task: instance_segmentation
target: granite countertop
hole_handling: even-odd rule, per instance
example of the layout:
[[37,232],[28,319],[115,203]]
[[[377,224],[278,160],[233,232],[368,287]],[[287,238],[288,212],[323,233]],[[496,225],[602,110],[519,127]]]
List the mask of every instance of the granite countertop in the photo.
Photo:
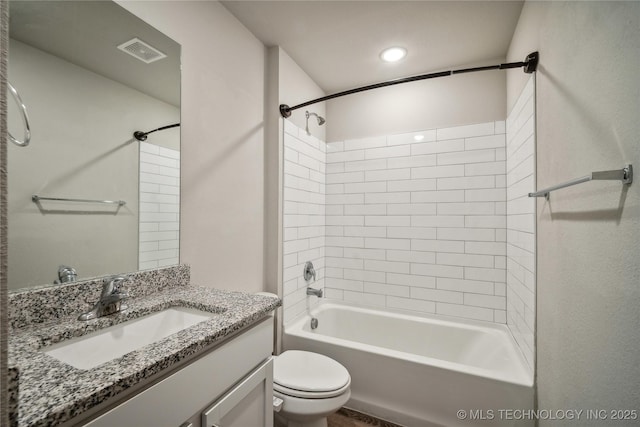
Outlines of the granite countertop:
[[[9,365],[19,369],[18,426],[50,426],[65,422],[127,389],[224,339],[231,334],[255,323],[280,305],[281,301],[276,298],[188,285],[173,288],[127,300],[129,308],[124,312],[84,322],[77,321],[77,314],[17,329],[10,335],[9,350]],[[42,347],[162,310],[174,306],[187,307],[220,314],[211,319],[197,324],[162,340],[88,370],[77,369],[39,351]]]

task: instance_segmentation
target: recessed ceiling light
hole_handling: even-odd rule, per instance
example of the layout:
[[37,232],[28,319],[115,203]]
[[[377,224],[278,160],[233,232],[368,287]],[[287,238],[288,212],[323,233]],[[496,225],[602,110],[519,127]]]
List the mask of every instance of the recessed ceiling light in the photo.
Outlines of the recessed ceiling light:
[[407,54],[407,49],[400,47],[392,47],[384,50],[380,55],[381,59],[386,62],[396,62],[404,58]]
[[424,140],[424,135],[415,135],[414,138],[415,141],[420,141]]

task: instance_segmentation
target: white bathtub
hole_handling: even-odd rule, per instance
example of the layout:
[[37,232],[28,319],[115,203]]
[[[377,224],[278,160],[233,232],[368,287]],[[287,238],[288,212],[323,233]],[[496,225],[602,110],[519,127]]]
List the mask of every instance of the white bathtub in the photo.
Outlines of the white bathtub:
[[[311,330],[309,315],[286,325],[283,337],[284,348],[307,350],[327,355],[342,363],[352,375],[352,396],[347,406],[409,427],[462,426],[467,427],[480,425],[503,426],[533,426],[533,422],[522,421],[518,412],[505,411],[518,409],[527,410],[533,408],[533,380],[515,342],[505,325],[413,315],[354,306],[350,304],[321,300],[321,304],[310,313],[319,320],[318,329]],[[459,419],[458,410],[464,410],[467,418]]]

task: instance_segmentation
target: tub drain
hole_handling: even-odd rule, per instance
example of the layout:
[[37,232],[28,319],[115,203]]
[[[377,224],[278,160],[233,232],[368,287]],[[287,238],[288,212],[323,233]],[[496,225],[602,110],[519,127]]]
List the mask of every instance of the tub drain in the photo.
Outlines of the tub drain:
[[312,318],[311,319],[311,329],[313,330],[317,328],[318,326],[318,319],[314,317]]

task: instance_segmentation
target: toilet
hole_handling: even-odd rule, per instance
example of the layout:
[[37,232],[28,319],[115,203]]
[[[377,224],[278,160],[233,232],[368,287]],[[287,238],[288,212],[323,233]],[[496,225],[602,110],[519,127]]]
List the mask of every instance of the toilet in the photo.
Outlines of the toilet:
[[274,397],[283,400],[282,405],[274,406],[276,425],[284,425],[288,427],[327,427],[327,416],[335,412],[349,400],[351,378],[346,368],[335,360],[323,355],[305,351],[289,350],[274,358],[274,378],[273,383]]

